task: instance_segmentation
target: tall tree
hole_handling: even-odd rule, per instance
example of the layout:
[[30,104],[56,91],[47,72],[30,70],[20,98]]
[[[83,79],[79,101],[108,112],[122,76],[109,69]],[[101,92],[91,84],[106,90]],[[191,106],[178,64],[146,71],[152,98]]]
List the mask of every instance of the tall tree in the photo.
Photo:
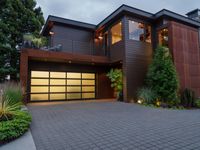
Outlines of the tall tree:
[[17,79],[17,75],[19,71],[19,53],[18,49],[19,45],[21,45],[23,41],[23,35],[26,33],[31,33],[37,36],[38,35],[41,28],[44,23],[44,19],[43,14],[40,7],[36,7],[36,1],[34,0],[0,0],[0,82],[5,80],[6,75],[11,75],[11,79],[15,80]]
[[167,103],[171,105],[174,105],[180,102],[179,101],[177,98],[177,94],[179,87],[179,83],[177,74],[175,66],[174,66],[170,52],[168,48],[159,46],[155,51],[154,56],[152,63],[149,67],[147,75],[147,83],[149,87],[153,87],[152,88],[163,102]]

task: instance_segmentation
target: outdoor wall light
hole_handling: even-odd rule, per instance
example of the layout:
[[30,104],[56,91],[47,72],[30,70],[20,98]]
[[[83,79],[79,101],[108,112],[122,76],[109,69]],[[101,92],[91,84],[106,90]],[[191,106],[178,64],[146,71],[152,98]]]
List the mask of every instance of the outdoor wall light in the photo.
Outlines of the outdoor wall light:
[[55,33],[52,31],[49,32],[50,35],[54,35]]

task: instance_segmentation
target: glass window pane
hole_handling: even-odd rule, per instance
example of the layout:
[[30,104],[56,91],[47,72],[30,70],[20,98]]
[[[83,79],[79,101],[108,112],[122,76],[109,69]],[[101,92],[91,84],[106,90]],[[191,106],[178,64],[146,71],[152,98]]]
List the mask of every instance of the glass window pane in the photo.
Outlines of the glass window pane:
[[82,92],[91,92],[95,91],[95,87],[93,86],[82,86]]
[[147,26],[146,31],[146,36],[145,40],[147,43],[151,43],[151,26]]
[[48,94],[31,94],[31,98],[32,102],[34,100],[38,101],[36,100],[48,100]]
[[50,77],[53,78],[65,78],[66,77],[66,73],[64,72],[50,72]]
[[115,25],[111,28],[112,40],[112,44],[113,44],[122,40],[122,24],[120,21],[119,23]]
[[43,93],[48,92],[48,86],[31,86],[31,93]]
[[67,95],[67,99],[81,99],[81,94],[79,93],[68,93]]
[[49,79],[31,79],[31,85],[48,85],[49,81]]
[[65,92],[65,86],[50,86],[50,92]]
[[95,79],[95,74],[93,73],[82,73],[82,78],[89,79]]
[[95,85],[95,80],[82,80],[82,85]]
[[95,98],[95,93],[82,93],[82,98]]
[[31,71],[31,77],[43,77],[48,78],[49,76],[49,72],[45,71]]
[[64,79],[50,79],[50,85],[66,85],[66,80]]
[[50,94],[50,100],[65,100],[66,98],[65,99],[65,94]]
[[68,86],[67,88],[67,92],[81,92],[81,87],[79,86]]
[[158,40],[159,44],[159,45],[165,46],[168,47],[169,46],[168,43],[168,28],[167,30],[166,28],[161,30],[158,32],[158,36],[159,40],[158,38],[159,42]]
[[67,78],[81,78],[81,73],[67,73]]
[[139,23],[131,20],[129,20],[129,39],[140,41],[144,41],[144,37],[145,39],[144,34],[144,29],[145,27],[143,23]]
[[81,80],[74,80],[68,79],[67,81],[67,85],[81,85]]

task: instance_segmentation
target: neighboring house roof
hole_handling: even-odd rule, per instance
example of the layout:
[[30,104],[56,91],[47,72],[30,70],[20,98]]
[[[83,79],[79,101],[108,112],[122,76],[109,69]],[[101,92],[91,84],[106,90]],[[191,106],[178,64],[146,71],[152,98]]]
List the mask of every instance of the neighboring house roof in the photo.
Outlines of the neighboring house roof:
[[[59,17],[53,16],[50,15],[47,19],[47,20],[41,33],[43,35],[48,28],[49,21],[50,22],[55,22],[70,25],[88,29],[93,30],[97,29],[107,24],[113,20],[114,20],[120,16],[124,13],[132,15],[136,15],[147,19],[152,21],[160,18],[161,17],[168,17],[185,23],[196,27],[200,27],[200,22],[176,13],[168,10],[164,9],[160,11],[155,14],[150,13],[133,7],[126,5],[123,4],[117,9],[102,21],[97,25],[76,21]],[[187,14],[194,12],[192,11]]]

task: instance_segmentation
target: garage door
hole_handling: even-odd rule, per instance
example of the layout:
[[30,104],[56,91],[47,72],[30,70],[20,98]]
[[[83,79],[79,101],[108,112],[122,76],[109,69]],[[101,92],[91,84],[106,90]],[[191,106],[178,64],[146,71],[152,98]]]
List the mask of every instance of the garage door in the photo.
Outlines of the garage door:
[[70,100],[87,99],[91,99],[95,98],[95,73],[91,73],[71,72],[59,72],[39,71],[31,71],[30,92],[30,100],[33,101],[41,101],[62,100]]

